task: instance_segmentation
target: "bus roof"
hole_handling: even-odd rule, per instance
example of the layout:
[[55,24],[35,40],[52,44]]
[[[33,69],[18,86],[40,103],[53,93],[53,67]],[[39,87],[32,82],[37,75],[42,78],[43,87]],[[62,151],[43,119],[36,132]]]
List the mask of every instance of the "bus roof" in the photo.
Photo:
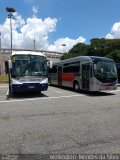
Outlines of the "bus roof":
[[120,63],[116,63],[117,68],[120,68]]
[[94,61],[101,61],[99,60],[108,61],[112,61],[113,63],[114,60],[107,57],[103,57],[95,56],[90,56],[90,58]]
[[35,55],[47,57],[42,53],[40,52],[30,51],[13,51],[12,54],[12,56],[17,55]]
[[84,61],[89,63],[90,62],[94,62],[102,60],[105,61],[113,61],[111,62],[115,61],[111,59],[106,57],[92,56],[80,56],[76,57],[67,59],[57,62],[56,62],[52,65],[60,65],[66,63],[74,62],[79,61],[83,61],[84,63]]
[[88,56],[80,56],[76,57],[67,59],[57,62],[56,62],[52,65],[58,64],[56,65],[67,63],[79,61],[85,61],[85,60],[89,62],[92,62],[92,59]]

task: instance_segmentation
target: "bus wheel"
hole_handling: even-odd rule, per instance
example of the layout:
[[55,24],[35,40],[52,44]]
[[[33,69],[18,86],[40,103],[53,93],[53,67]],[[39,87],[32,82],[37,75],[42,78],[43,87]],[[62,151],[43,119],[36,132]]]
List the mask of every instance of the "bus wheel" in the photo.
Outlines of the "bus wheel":
[[77,82],[75,82],[73,87],[75,91],[78,91],[80,88],[79,83]]

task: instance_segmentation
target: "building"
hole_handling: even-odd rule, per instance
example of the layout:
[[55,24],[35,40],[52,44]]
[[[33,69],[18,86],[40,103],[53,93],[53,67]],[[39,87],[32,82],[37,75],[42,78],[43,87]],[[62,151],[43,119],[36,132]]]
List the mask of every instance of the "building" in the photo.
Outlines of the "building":
[[[0,58],[0,74],[5,74],[6,70],[5,72],[6,67],[5,67],[7,62],[10,58],[11,53],[11,49],[1,49]],[[48,61],[49,60],[50,60],[54,62],[60,61],[60,59],[62,55],[62,53],[49,51],[37,50],[35,50],[36,52],[41,52],[46,55]],[[18,51],[34,51],[34,50],[22,49],[12,49],[12,50],[17,52]]]

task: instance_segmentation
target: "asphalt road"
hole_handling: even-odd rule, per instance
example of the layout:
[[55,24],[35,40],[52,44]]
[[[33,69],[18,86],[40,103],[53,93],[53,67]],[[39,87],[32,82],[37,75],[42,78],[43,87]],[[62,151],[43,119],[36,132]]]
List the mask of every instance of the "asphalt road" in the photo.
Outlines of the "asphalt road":
[[0,85],[0,153],[3,154],[16,154],[20,153],[27,154],[61,154],[82,154],[80,153],[90,154],[105,153],[116,154],[120,153],[120,86],[117,91],[105,93],[96,93],[92,94],[85,92],[76,93],[71,90],[64,88],[59,88],[51,86],[49,87],[48,91],[43,92],[40,94],[19,95],[12,97],[8,100],[6,100],[7,86],[3,85]]

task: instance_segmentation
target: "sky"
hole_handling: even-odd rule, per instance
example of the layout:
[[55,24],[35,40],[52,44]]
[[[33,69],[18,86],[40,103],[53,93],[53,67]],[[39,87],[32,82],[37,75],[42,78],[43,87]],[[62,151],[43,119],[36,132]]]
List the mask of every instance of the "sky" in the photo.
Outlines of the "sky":
[[109,39],[120,38],[120,0],[0,0],[0,22],[1,42],[2,48],[10,48],[10,20],[8,17],[8,13],[5,8],[7,7],[14,8],[16,11],[13,16],[12,22],[13,48],[26,49],[34,49],[34,39],[35,41],[35,48],[41,50],[61,52],[64,53],[69,51],[72,47],[78,43],[90,44],[90,40],[94,38],[104,38]]

